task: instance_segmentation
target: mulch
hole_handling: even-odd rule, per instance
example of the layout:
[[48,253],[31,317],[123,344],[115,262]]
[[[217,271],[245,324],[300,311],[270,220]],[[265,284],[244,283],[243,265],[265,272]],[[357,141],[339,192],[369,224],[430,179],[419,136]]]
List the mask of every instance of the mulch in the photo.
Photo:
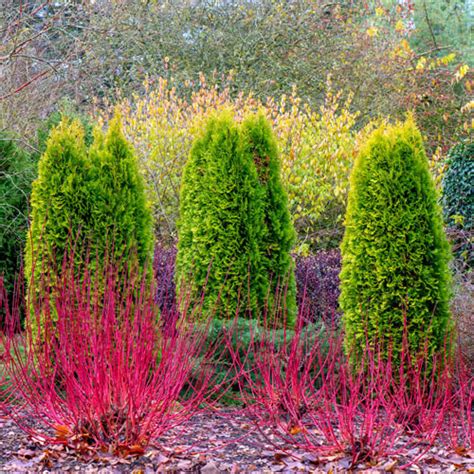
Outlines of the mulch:
[[[274,447],[277,442],[269,431],[265,436],[254,430],[248,418],[238,410],[228,410],[223,416],[212,413],[202,413],[195,416],[182,427],[161,438],[142,455],[138,456],[119,457],[92,449],[80,454],[64,445],[47,445],[33,440],[10,419],[0,417],[0,472],[30,472],[59,473],[68,472],[101,473],[128,473],[145,474],[158,472],[215,474],[220,473],[282,473],[307,472],[331,474],[349,472],[378,474],[387,473],[474,473],[474,452],[466,452],[461,455],[449,452],[441,447],[415,447],[407,454],[379,460],[376,465],[360,464],[353,468],[351,456],[341,453],[321,457],[311,453],[300,452],[284,446]],[[418,459],[409,468],[401,469],[410,459]]]

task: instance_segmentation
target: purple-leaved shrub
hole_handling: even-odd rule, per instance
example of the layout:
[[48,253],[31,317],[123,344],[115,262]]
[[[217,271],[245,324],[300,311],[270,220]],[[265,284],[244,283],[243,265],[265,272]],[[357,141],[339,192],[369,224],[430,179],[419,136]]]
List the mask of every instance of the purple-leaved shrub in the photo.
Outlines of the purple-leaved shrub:
[[[308,322],[314,322],[321,317],[332,322],[339,317],[338,305],[339,291],[339,275],[341,267],[341,257],[338,249],[320,251],[314,255],[296,258],[297,303]],[[300,306],[304,306],[303,311]]]

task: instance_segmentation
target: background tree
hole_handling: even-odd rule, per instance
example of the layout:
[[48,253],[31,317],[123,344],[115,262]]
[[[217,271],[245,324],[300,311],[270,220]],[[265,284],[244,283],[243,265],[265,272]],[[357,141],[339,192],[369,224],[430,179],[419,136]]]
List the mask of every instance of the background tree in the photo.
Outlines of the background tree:
[[433,55],[443,56],[445,50],[456,52],[470,67],[474,67],[474,47],[472,41],[472,36],[474,32],[474,14],[472,2],[468,0],[414,0],[413,21],[414,31],[411,41],[413,48],[420,54],[431,50]]
[[474,142],[469,143],[460,143],[452,148],[449,153],[447,163],[448,168],[443,178],[443,195],[442,200],[445,220],[453,243],[453,249],[458,261],[465,270],[472,269],[474,262],[474,250],[473,246],[474,230]]
[[[200,87],[200,74],[220,88],[230,85],[234,96],[242,91],[252,92],[261,99],[271,96],[279,98],[296,87],[303,100],[316,108],[324,102],[326,77],[332,73],[335,89],[354,92],[353,108],[362,112],[359,126],[380,115],[401,116],[407,108],[412,108],[423,132],[429,134],[427,146],[430,155],[441,145],[443,153],[464,133],[465,113],[460,111],[472,89],[472,74],[467,68],[472,58],[472,50],[462,47],[469,37],[459,25],[470,24],[469,10],[455,7],[456,16],[450,15],[452,5],[462,5],[461,0],[451,2],[424,0],[413,2],[374,1],[370,2],[325,1],[305,2],[285,2],[240,0],[231,2],[122,2],[100,0],[93,2],[25,2],[22,9],[15,4],[3,9],[0,49],[0,84],[9,100],[0,101],[1,116],[6,127],[27,135],[37,120],[52,110],[59,97],[67,96],[86,110],[95,96],[100,101],[116,97],[118,91],[127,98],[142,90],[143,78],[176,77],[180,96],[191,86]],[[450,29],[444,36],[451,40],[437,48],[425,47],[424,21],[416,18],[427,10],[429,18],[436,18],[439,10]],[[46,73],[25,87],[21,88],[35,72]]]
[[16,278],[19,274],[24,244],[28,226],[28,200],[33,178],[33,168],[31,162],[31,157],[26,151],[19,147],[15,139],[5,133],[0,133],[0,266],[6,285],[7,291],[11,292]]
[[413,354],[421,353],[427,343],[429,354],[441,350],[449,340],[452,324],[449,310],[450,282],[448,266],[449,248],[442,226],[442,218],[434,185],[429,172],[421,136],[411,117],[404,123],[381,127],[372,134],[360,153],[351,177],[351,186],[345,224],[346,229],[342,245],[341,293],[340,300],[345,328],[347,349],[356,353],[366,346],[366,336],[372,344],[376,339],[393,344],[393,355],[398,358],[402,347],[405,317],[409,348]]
[[83,51],[81,45],[86,37],[87,26],[94,7],[88,2],[55,2],[40,0],[31,0],[19,2],[12,0],[2,0],[0,11],[0,130],[8,129],[14,132],[23,140],[34,139],[39,123],[55,110],[57,102],[67,97],[80,105],[83,99],[78,94],[78,69],[83,61]]

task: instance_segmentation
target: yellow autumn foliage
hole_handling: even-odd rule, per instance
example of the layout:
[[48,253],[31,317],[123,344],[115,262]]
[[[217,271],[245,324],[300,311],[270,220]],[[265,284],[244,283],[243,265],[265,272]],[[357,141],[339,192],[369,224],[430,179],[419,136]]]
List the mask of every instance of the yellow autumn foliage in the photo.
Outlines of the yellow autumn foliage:
[[263,103],[250,94],[232,94],[230,87],[220,89],[210,85],[201,77],[199,87],[187,84],[189,90],[188,99],[183,98],[185,94],[179,94],[172,80],[162,79],[146,83],[144,93],[122,101],[102,112],[101,121],[107,122],[115,110],[119,110],[123,119],[124,130],[127,137],[135,146],[139,157],[141,169],[148,187],[148,195],[153,207],[157,232],[162,239],[171,241],[176,238],[176,221],[178,217],[181,174],[195,136],[202,127],[210,113],[224,108],[233,111],[237,120],[260,109],[272,123],[279,144],[283,181],[288,194],[291,213],[298,233],[300,248],[333,245],[338,242],[342,234],[342,220],[348,188],[348,178],[361,134],[365,136],[365,131],[356,132],[356,122],[359,114],[350,110],[351,96],[344,98],[340,92],[334,92],[328,80],[325,104],[318,110],[313,110],[298,97],[296,89],[289,95],[276,100],[269,98]]

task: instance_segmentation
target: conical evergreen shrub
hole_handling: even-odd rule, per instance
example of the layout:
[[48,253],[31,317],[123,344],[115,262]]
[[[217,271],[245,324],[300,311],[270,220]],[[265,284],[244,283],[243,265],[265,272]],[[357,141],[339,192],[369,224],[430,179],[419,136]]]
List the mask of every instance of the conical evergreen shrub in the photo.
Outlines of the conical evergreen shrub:
[[4,281],[8,292],[13,291],[13,284],[20,271],[24,253],[28,227],[28,209],[32,184],[37,175],[39,158],[45,151],[49,134],[53,128],[59,125],[63,116],[67,116],[71,119],[77,118],[84,128],[86,145],[90,145],[92,138],[92,128],[87,118],[78,115],[69,110],[64,113],[57,111],[50,114],[39,126],[33,148],[27,150],[19,146],[14,136],[6,132],[0,132],[0,220],[3,224],[0,228],[0,272],[4,271]]
[[195,140],[183,174],[181,190],[180,215],[178,226],[179,239],[176,267],[177,296],[198,299],[204,290],[205,295],[202,308],[204,316],[213,313],[215,317],[233,318],[237,310],[256,310],[265,290],[266,277],[262,268],[259,244],[262,233],[262,208],[261,191],[255,166],[249,155],[242,146],[241,134],[230,113],[222,113],[210,118],[203,134]]
[[73,105],[66,102],[67,103],[60,104],[59,109],[52,112],[40,123],[36,133],[36,142],[34,147],[35,149],[32,153],[32,160],[37,161],[44,154],[49,136],[52,130],[57,127],[64,118],[67,118],[72,121],[75,120],[81,123],[84,134],[84,140],[87,147],[91,145],[93,141],[93,125],[88,117],[78,112]]
[[94,143],[90,150],[92,193],[94,201],[92,205],[91,250],[92,256],[101,260],[108,254],[113,253],[115,260],[121,259],[125,261],[132,255],[137,255],[141,268],[148,263],[150,270],[153,247],[153,225],[151,213],[146,200],[143,178],[139,172],[137,160],[133,149],[124,136],[121,128],[120,117],[116,116],[112,120],[105,135],[99,130],[95,131]]
[[79,231],[83,236],[87,233],[91,208],[90,165],[84,140],[84,132],[81,124],[77,121],[71,121],[65,117],[52,131],[48,140],[45,152],[40,159],[38,167],[38,177],[32,184],[30,226],[26,252],[25,267],[27,282],[31,274],[33,261],[36,275],[49,270],[48,265],[55,263],[61,265],[64,252]]
[[351,185],[345,222],[345,233],[342,246],[341,294],[340,299],[346,336],[346,349],[355,355],[366,347],[366,337],[370,343],[383,340],[387,351],[390,343],[395,359],[401,352],[405,320],[410,353],[415,354],[427,350],[433,354],[448,343],[452,324],[449,310],[450,282],[448,267],[450,251],[442,226],[442,217],[420,134],[413,120],[410,116],[405,123],[381,127],[373,132],[359,154],[351,176]]
[[[42,288],[54,284],[55,279],[59,277],[65,253],[74,248],[74,257],[78,265],[83,261],[84,253],[80,250],[86,245],[85,237],[90,229],[91,204],[93,200],[91,195],[90,166],[84,141],[84,131],[80,122],[64,118],[57,127],[53,129],[47,142],[46,149],[39,161],[37,178],[32,184],[30,225],[25,250],[25,278],[32,298],[40,293]],[[36,320],[32,317],[31,325],[36,326]],[[37,329],[33,327],[33,335]]]
[[267,283],[268,287],[266,301],[261,302],[262,308],[266,303],[271,310],[280,313],[285,308],[286,315],[279,314],[280,318],[286,318],[289,325],[293,324],[296,318],[296,286],[294,272],[294,263],[290,253],[296,239],[296,235],[288,208],[287,196],[282,184],[280,174],[280,166],[277,143],[270,124],[261,112],[260,114],[246,117],[242,125],[242,137],[245,148],[256,166],[259,181],[263,212],[263,231],[260,237],[259,245],[264,273],[267,277]]
[[[64,257],[73,254],[75,267],[80,268],[85,259],[93,271],[97,267],[101,276],[105,257],[113,265],[119,263],[130,264],[129,257],[137,255],[139,265],[143,268],[152,256],[153,238],[151,214],[146,202],[143,181],[138,169],[134,152],[121,133],[120,120],[117,116],[112,121],[106,135],[97,129],[92,147],[88,150],[84,137],[84,129],[79,121],[63,118],[57,127],[51,131],[44,154],[40,157],[38,178],[33,182],[31,201],[31,221],[26,249],[25,276],[33,295],[41,292],[44,286],[53,285],[55,279],[60,277]],[[32,317],[33,335],[36,330],[36,321]]]

